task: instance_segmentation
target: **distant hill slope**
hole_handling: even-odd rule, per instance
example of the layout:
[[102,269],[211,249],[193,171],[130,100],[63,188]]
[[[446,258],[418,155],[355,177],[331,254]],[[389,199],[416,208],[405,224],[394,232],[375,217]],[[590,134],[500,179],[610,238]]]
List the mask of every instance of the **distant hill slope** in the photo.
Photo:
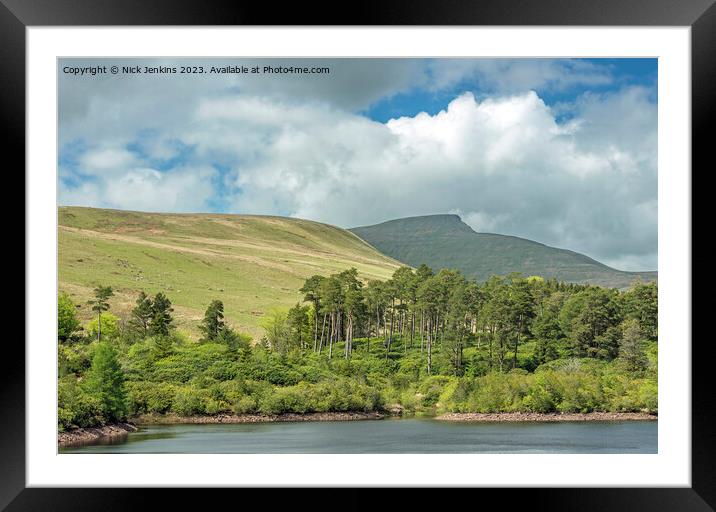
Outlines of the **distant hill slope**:
[[116,296],[111,301],[111,312],[128,313],[141,290],[151,294],[164,291],[173,303],[178,326],[191,333],[198,334],[197,325],[211,300],[219,299],[224,302],[226,318],[234,327],[257,338],[261,335],[260,318],[274,306],[291,306],[301,299],[300,289],[306,277],[315,274],[327,275],[355,266],[362,278],[387,279],[400,264],[382,254],[347,230],[316,222],[280,217],[209,214],[161,214],[60,206],[58,211],[59,289],[69,293],[77,304],[81,304],[80,313],[84,321],[90,318],[90,312],[86,303],[97,284],[113,286]]
[[461,270],[465,275],[483,281],[493,275],[505,275],[513,271],[571,282],[597,284],[603,286],[622,288],[627,287],[636,280],[651,281],[657,278],[657,272],[625,272],[614,269],[576,252],[551,247],[529,240],[512,236],[475,232],[456,215],[432,215],[392,220],[376,225],[352,228],[351,231],[385,254],[412,266],[417,266],[424,263],[435,269],[452,268]]

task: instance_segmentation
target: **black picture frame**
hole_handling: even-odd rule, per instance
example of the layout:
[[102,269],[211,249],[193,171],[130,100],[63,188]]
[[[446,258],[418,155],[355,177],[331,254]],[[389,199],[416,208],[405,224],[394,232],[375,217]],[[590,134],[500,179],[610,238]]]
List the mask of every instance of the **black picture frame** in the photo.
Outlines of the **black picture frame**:
[[[0,108],[3,116],[0,131],[16,169],[25,169],[25,31],[27,26],[180,25],[426,25],[673,26],[691,26],[692,60],[692,180],[698,167],[702,172],[712,170],[709,134],[716,118],[716,0],[450,0],[435,3],[423,0],[365,1],[334,7],[291,2],[278,8],[270,3],[255,2],[176,0],[0,0]],[[692,345],[692,488],[491,489],[480,490],[480,501],[486,504],[492,497],[514,506],[524,505],[537,510],[670,510],[689,511],[714,510],[716,506],[716,432],[712,414],[716,404],[709,374],[708,340],[702,338]],[[24,366],[2,365],[0,444],[0,510],[111,510],[147,507],[150,491],[115,489],[25,488],[25,371]],[[341,504],[334,503],[333,507],[369,507],[363,490],[353,489],[342,492]],[[427,495],[421,490],[381,499],[382,506],[405,506],[410,498],[422,501]],[[236,498],[227,498],[227,490],[212,489],[211,499],[237,506]],[[305,490],[293,490],[290,500],[301,500]],[[271,508],[279,506],[279,494],[271,493]],[[173,490],[175,498],[184,499],[186,490]],[[21,346],[15,348],[19,353],[14,361],[25,360]],[[469,498],[451,491],[449,500]],[[248,490],[242,490],[243,496],[248,500]]]

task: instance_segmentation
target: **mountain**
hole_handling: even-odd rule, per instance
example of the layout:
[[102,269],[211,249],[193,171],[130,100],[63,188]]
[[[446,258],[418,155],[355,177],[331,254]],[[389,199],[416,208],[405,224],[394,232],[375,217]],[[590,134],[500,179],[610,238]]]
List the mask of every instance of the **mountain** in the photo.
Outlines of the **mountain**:
[[82,320],[89,320],[91,313],[86,303],[97,284],[112,286],[116,295],[110,302],[112,312],[126,314],[133,308],[139,290],[151,294],[163,291],[172,301],[178,326],[191,333],[198,334],[197,326],[212,299],[224,301],[226,319],[237,329],[257,337],[262,333],[259,323],[262,316],[275,306],[290,307],[302,298],[299,289],[307,277],[316,274],[328,275],[355,266],[363,279],[388,279],[401,264],[381,253],[347,230],[316,222],[280,217],[215,214],[162,214],[61,206],[58,210],[58,258],[59,289],[70,294],[76,304],[80,305],[79,313]]
[[415,266],[425,263],[434,269],[449,268],[459,269],[467,276],[483,281],[493,275],[504,275],[516,271],[528,276],[535,275],[578,283],[587,283],[610,287],[624,288],[630,286],[635,280],[650,281],[657,279],[657,272],[628,272],[616,270],[582,254],[552,247],[526,239],[498,234],[476,232],[455,215],[444,214],[397,219],[370,226],[352,228],[351,231],[383,253],[408,265]]

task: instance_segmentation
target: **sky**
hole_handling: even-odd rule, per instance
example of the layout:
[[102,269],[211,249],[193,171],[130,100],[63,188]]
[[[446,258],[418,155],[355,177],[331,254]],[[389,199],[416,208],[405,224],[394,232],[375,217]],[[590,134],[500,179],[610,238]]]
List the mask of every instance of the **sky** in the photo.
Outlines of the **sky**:
[[[58,64],[59,204],[164,212],[213,212],[294,216],[349,228],[417,215],[456,213],[476,231],[513,235],[580,252],[621,270],[657,270],[657,59],[215,59],[60,59]],[[263,73],[264,67],[328,67],[329,73]],[[122,73],[122,66],[174,67],[178,73]],[[71,68],[118,65],[120,73],[70,73]],[[258,66],[259,73],[212,73],[211,67]],[[181,66],[203,66],[204,73],[179,74]]]

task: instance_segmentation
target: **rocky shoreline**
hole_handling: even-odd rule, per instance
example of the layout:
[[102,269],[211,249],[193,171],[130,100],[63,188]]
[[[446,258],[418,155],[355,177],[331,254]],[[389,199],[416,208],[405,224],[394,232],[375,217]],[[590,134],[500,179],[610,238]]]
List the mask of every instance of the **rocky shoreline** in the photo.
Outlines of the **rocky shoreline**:
[[230,424],[281,422],[333,421],[348,421],[377,420],[386,417],[384,413],[376,412],[314,412],[312,413],[286,413],[274,415],[254,414],[222,414],[207,416],[181,416],[172,414],[156,415],[142,415],[132,418],[133,422],[139,424],[216,424],[221,423]]
[[436,417],[435,419],[445,421],[468,422],[569,422],[592,421],[654,421],[658,419],[657,414],[641,413],[626,413],[597,412],[583,413],[527,413],[514,412],[510,413],[447,413]]
[[130,423],[120,423],[107,425],[100,427],[84,428],[80,428],[63,432],[58,432],[58,443],[59,447],[74,446],[89,444],[97,441],[101,439],[117,439],[125,437],[130,433],[138,430],[134,424]]

